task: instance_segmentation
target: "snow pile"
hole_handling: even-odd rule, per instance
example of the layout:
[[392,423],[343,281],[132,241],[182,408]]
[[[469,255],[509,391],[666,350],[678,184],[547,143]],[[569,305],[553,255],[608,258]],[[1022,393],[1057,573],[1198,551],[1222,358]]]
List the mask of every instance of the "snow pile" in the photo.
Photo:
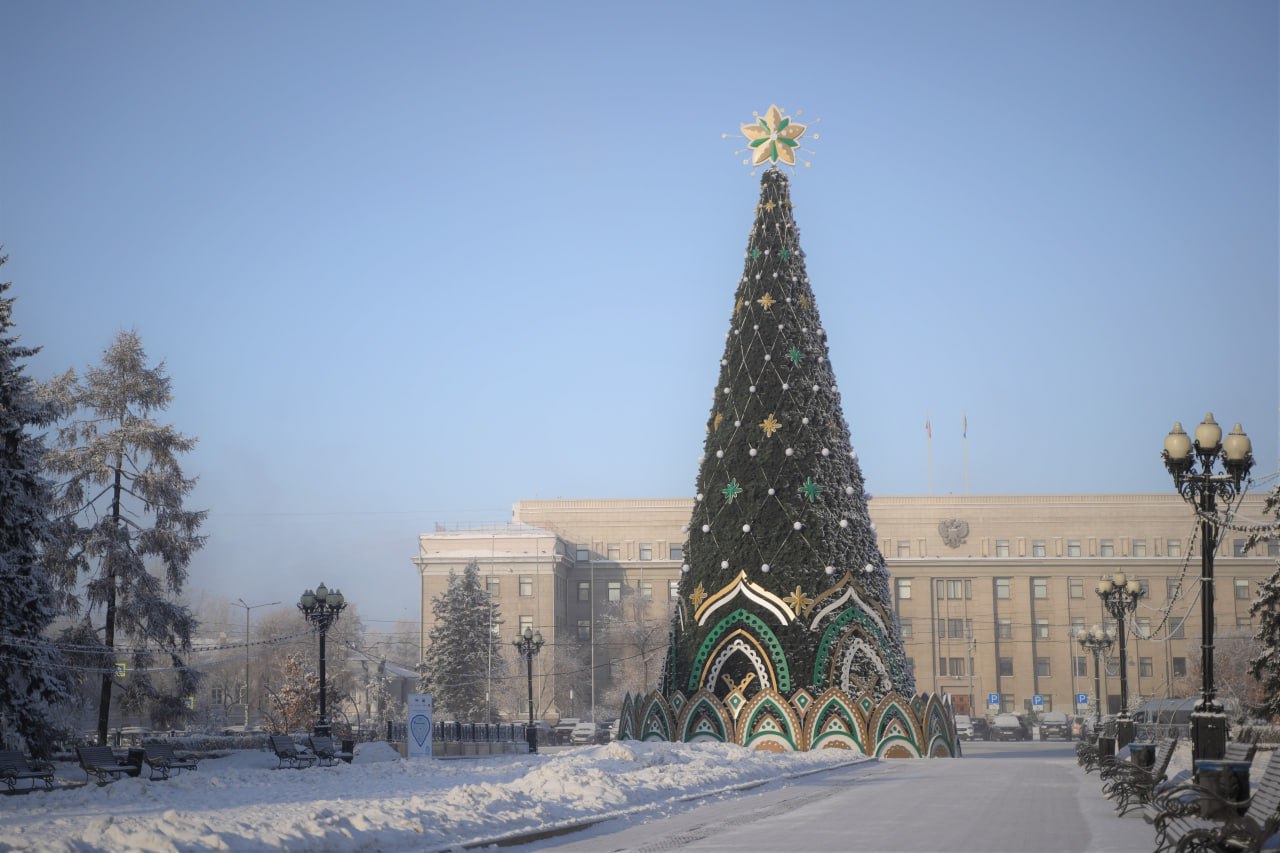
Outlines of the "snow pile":
[[[248,750],[201,762],[198,772],[185,772],[165,782],[128,777],[101,788],[95,784],[0,799],[0,849],[55,851],[122,850],[140,851],[281,849],[286,850],[431,850],[633,812],[678,800],[864,760],[863,756],[837,750],[779,755],[725,744],[640,743],[628,741],[549,754],[505,756],[474,760],[400,760],[386,744],[362,744],[353,763],[299,770],[277,770],[274,755]],[[85,775],[74,765],[58,767],[60,782],[80,781]]]

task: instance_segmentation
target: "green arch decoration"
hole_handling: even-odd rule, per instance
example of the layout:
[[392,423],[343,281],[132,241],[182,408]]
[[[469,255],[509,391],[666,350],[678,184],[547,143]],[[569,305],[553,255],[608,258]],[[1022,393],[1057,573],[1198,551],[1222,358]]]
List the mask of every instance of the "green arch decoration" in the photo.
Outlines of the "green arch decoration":
[[[877,647],[881,649],[890,648],[892,645],[867,614],[855,605],[848,608],[829,625],[824,632],[815,660],[813,672],[813,684],[826,685],[826,671],[832,655],[845,627],[854,621],[874,639]],[[895,687],[903,682],[905,676],[902,670],[891,657],[887,660],[881,657],[893,679]]]
[[699,690],[699,680],[706,662],[718,645],[721,639],[736,625],[740,623],[754,630],[756,639],[761,643],[774,665],[778,682],[773,688],[784,694],[790,691],[791,681],[785,653],[779,640],[766,623],[758,617],[742,609],[737,609],[717,623],[708,634],[701,646],[691,667],[688,684],[690,692]]

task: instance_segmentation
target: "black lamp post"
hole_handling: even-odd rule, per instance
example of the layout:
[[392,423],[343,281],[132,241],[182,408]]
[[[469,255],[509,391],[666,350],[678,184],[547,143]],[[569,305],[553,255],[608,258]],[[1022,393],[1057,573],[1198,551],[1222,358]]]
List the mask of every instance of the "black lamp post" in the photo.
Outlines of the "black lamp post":
[[525,658],[527,665],[529,722],[527,732],[527,738],[531,753],[537,753],[537,730],[535,726],[532,672],[532,661],[534,656],[539,653],[544,641],[540,632],[534,633],[531,628],[526,627],[522,635],[512,642],[518,653]]
[[[1221,429],[1210,412],[1195,430],[1194,444],[1178,422],[1166,437],[1162,457],[1179,493],[1195,508],[1201,521],[1201,557],[1202,695],[1192,715],[1193,760],[1223,758],[1227,736],[1226,718],[1223,707],[1216,702],[1213,669],[1214,605],[1213,569],[1219,531],[1216,503],[1218,496],[1229,501],[1238,494],[1253,464],[1250,441],[1238,422],[1224,442]],[[1213,473],[1214,461],[1222,460],[1225,473]]]
[[1095,689],[1095,731],[1101,731],[1101,705],[1102,701],[1101,684],[1101,666],[1102,656],[1110,651],[1114,643],[1114,637],[1107,631],[1095,624],[1090,630],[1081,630],[1077,637],[1079,643],[1082,649],[1092,653],[1094,661]]
[[1096,590],[1106,609],[1117,621],[1117,634],[1119,643],[1121,698],[1121,709],[1117,718],[1116,749],[1122,748],[1132,741],[1134,736],[1134,724],[1130,718],[1127,685],[1126,617],[1135,611],[1139,600],[1143,597],[1144,591],[1138,580],[1128,579],[1121,571],[1111,578],[1100,580]]
[[326,710],[326,632],[346,606],[344,596],[336,589],[330,593],[322,582],[314,591],[309,589],[304,592],[297,605],[307,619],[317,626],[319,633],[319,676],[320,680],[319,717],[314,727],[314,734],[319,737],[327,737],[332,733]]

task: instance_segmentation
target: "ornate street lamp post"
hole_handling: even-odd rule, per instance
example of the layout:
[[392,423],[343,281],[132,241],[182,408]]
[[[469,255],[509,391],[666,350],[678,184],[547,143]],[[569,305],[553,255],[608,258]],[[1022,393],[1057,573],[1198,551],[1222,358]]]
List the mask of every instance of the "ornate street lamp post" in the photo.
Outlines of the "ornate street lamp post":
[[1095,732],[1101,732],[1101,705],[1102,701],[1101,686],[1101,669],[1102,657],[1109,652],[1114,643],[1113,635],[1098,625],[1094,625],[1092,629],[1080,631],[1077,638],[1082,649],[1092,653],[1094,661],[1095,689]]
[[307,619],[318,627],[319,635],[319,673],[320,683],[319,706],[319,717],[314,727],[314,734],[319,737],[330,737],[331,729],[326,710],[326,632],[346,606],[344,596],[336,589],[330,593],[322,582],[314,591],[309,589],[304,592],[297,605]]
[[[1192,715],[1193,760],[1223,758],[1227,736],[1227,724],[1223,707],[1216,702],[1213,669],[1214,607],[1213,571],[1219,531],[1216,503],[1218,496],[1228,501],[1238,495],[1253,464],[1250,441],[1238,422],[1224,442],[1221,429],[1210,412],[1195,430],[1194,444],[1178,422],[1166,437],[1162,457],[1178,492],[1194,507],[1201,521],[1202,696]],[[1214,461],[1222,460],[1225,473],[1213,473]]]
[[534,633],[531,628],[526,627],[522,636],[512,642],[518,653],[525,658],[527,665],[528,695],[528,707],[529,717],[527,737],[531,753],[537,753],[537,730],[535,726],[532,672],[532,661],[534,656],[538,654],[544,642],[541,632]]
[[1144,596],[1144,590],[1137,580],[1127,579],[1121,571],[1109,579],[1100,580],[1096,590],[1106,609],[1117,622],[1117,633],[1119,644],[1121,696],[1121,709],[1117,718],[1116,749],[1122,748],[1132,741],[1134,736],[1134,725],[1130,717],[1127,686],[1126,617],[1135,611],[1139,600]]

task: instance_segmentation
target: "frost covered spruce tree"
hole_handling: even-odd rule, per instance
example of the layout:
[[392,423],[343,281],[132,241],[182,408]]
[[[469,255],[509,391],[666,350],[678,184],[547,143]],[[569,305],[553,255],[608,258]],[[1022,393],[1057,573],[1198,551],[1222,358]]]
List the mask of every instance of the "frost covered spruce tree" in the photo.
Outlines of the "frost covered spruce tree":
[[422,666],[421,691],[433,694],[433,704],[441,718],[449,717],[464,721],[488,721],[493,707],[493,694],[506,674],[504,651],[497,631],[502,622],[498,607],[481,585],[478,562],[472,560],[465,566],[461,575],[450,571],[446,589],[431,600],[435,624],[429,633]]
[[[663,693],[709,690],[722,700],[736,693],[741,703],[767,687],[786,697],[803,687],[815,696],[831,686],[878,699],[890,691],[909,697],[915,688],[891,602],[888,575],[869,515],[864,480],[843,414],[825,332],[807,273],[785,174],[775,167],[763,171],[759,198],[734,299],[708,421],[680,587],[680,607],[673,622],[674,645],[664,674]],[[786,143],[787,123],[771,108],[762,142],[776,151]]]
[[[196,622],[188,607],[176,600],[186,580],[191,557],[206,541],[198,532],[206,513],[184,509],[184,500],[197,481],[184,475],[177,457],[191,450],[196,441],[153,419],[171,402],[171,385],[162,363],[150,368],[138,334],[122,331],[104,353],[101,366],[89,367],[82,378],[69,371],[44,389],[68,416],[44,462],[57,483],[57,509],[64,522],[48,550],[48,565],[64,590],[70,611],[83,614],[81,625],[67,634],[86,646],[86,657],[100,663],[126,663],[124,678],[111,666],[100,666],[97,725],[99,742],[106,743],[114,691],[122,709],[139,712],[146,708],[157,725],[171,724],[184,717],[182,698],[195,692],[198,675],[184,662]],[[84,602],[72,594],[83,580]]]
[[[1280,719],[1280,561],[1277,561],[1276,571],[1260,585],[1257,597],[1250,607],[1250,616],[1259,618],[1259,627],[1255,637],[1261,647],[1259,654],[1250,660],[1249,671],[1261,683],[1263,700],[1256,710],[1267,719]],[[1265,502],[1265,511],[1276,518],[1275,524],[1263,534],[1256,534],[1251,537],[1250,548],[1264,538],[1280,536],[1280,486],[1276,486]]]
[[[54,405],[36,398],[34,381],[24,374],[23,360],[32,357],[39,349],[20,346],[13,330],[13,297],[4,297],[12,283],[0,281],[0,466],[5,474],[0,479],[0,648],[0,738],[6,746],[44,752],[45,740],[54,734],[55,706],[70,700],[61,655],[44,633],[58,615],[54,586],[41,564],[41,551],[52,535],[53,491],[41,470],[43,439],[33,431],[50,425],[57,419]],[[0,256],[0,267],[7,261],[7,256]]]

